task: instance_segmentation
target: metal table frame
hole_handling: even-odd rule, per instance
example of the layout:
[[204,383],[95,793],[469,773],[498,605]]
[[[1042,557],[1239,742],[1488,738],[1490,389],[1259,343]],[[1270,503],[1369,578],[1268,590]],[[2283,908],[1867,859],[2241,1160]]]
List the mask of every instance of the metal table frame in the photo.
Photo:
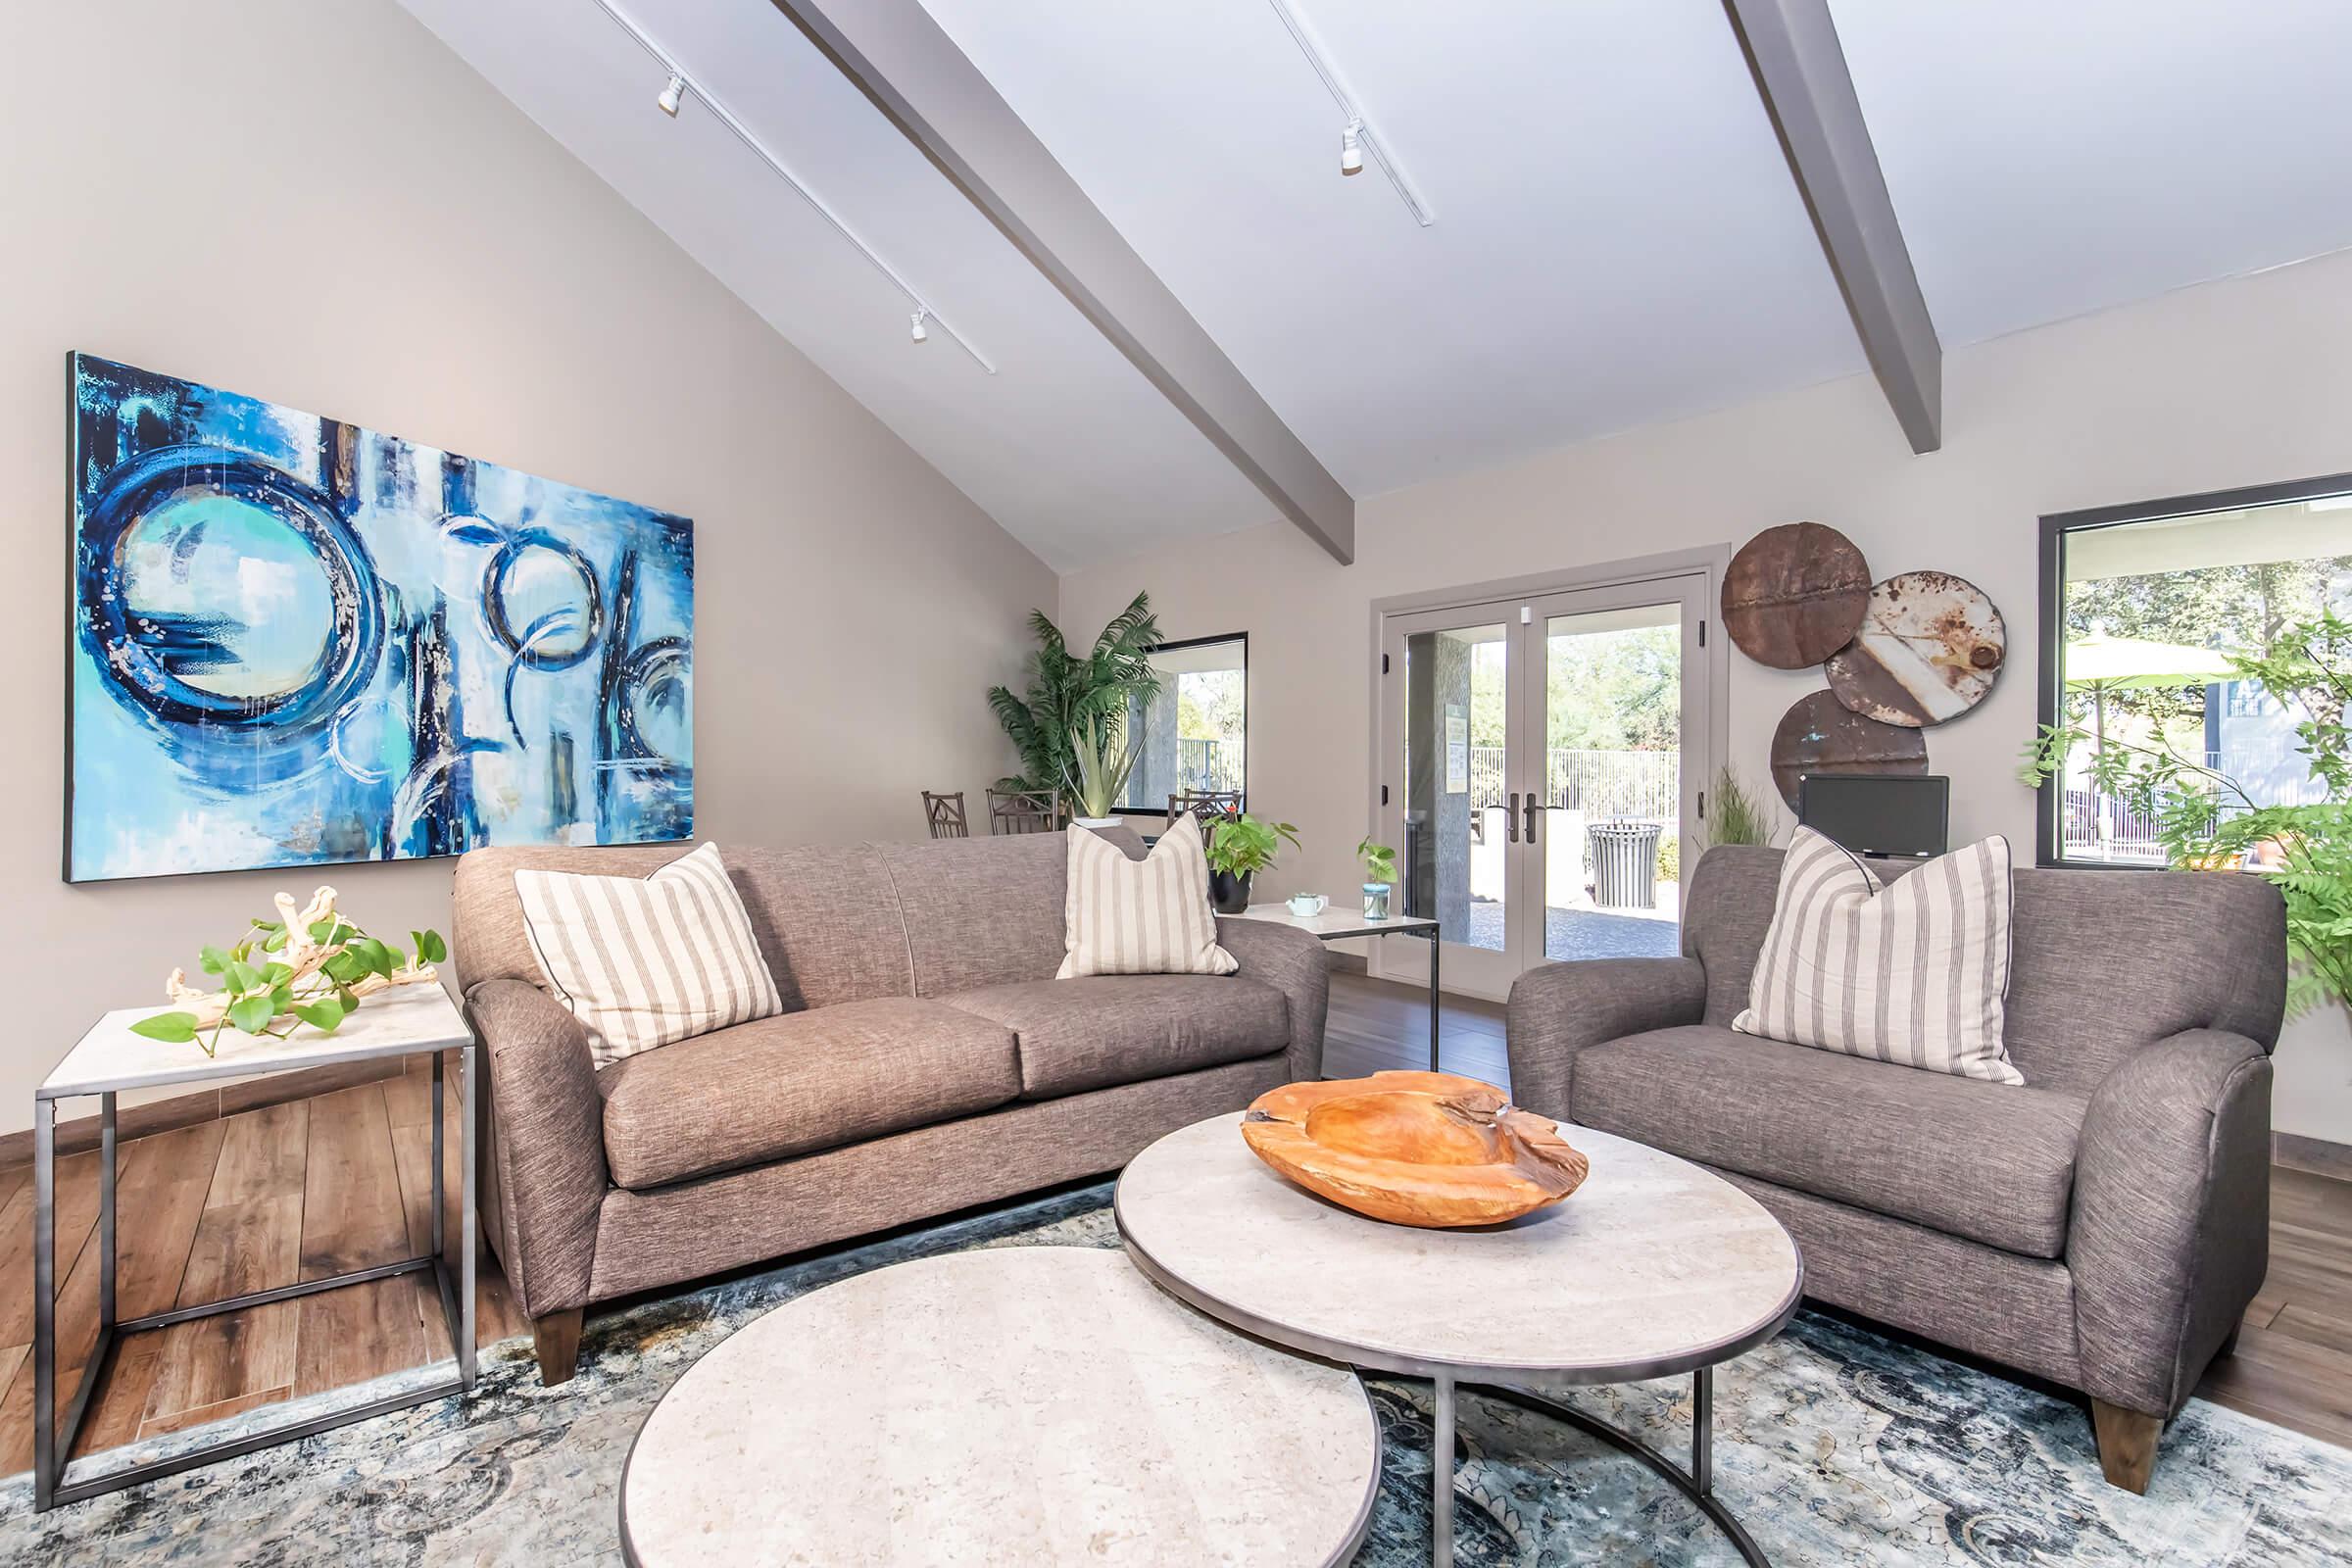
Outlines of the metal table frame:
[[1316,929],[1289,914],[1284,905],[1252,906],[1252,911],[1262,908],[1266,911],[1224,916],[1299,929],[1325,943],[1355,938],[1408,935],[1425,939],[1429,949],[1429,1071],[1441,1072],[1441,1035],[1442,1015],[1441,956],[1443,944],[1439,921],[1427,916],[1396,915],[1380,921],[1360,920],[1348,928]]
[[[76,1392],[61,1422],[56,1418],[56,1097],[37,1095],[34,1109],[34,1507],[41,1511],[472,1390],[476,1380],[475,1297],[478,1176],[477,1093],[483,1064],[478,1040],[455,1047],[463,1052],[460,1253],[455,1279],[445,1254],[444,1055],[450,1043],[416,1048],[431,1051],[431,1251],[393,1262],[120,1321],[116,1312],[117,1091],[101,1091],[100,1098],[99,1332]],[[72,1483],[62,1480],[88,1403],[115,1345],[126,1335],[372,1281],[430,1270],[434,1274],[456,1363],[455,1376],[350,1407]]]
[[[1265,1318],[1191,1285],[1142,1248],[1120,1218],[1115,1191],[1112,1209],[1122,1244],[1131,1261],[1154,1284],[1205,1315],[1266,1343],[1366,1371],[1428,1381],[1433,1387],[1433,1568],[1451,1568],[1453,1557],[1455,1410],[1457,1388],[1468,1387],[1560,1420],[1613,1446],[1673,1485],[1718,1527],[1751,1568],[1770,1568],[1769,1559],[1713,1491],[1713,1368],[1774,1340],[1794,1315],[1802,1298],[1804,1269],[1800,1251],[1794,1280],[1785,1299],[1752,1329],[1726,1340],[1668,1356],[1569,1369],[1468,1365],[1431,1360],[1332,1338]],[[1629,1433],[1534,1392],[1523,1385],[1531,1380],[1550,1387],[1606,1385],[1646,1381],[1688,1373],[1693,1377],[1692,1458],[1688,1472]]]

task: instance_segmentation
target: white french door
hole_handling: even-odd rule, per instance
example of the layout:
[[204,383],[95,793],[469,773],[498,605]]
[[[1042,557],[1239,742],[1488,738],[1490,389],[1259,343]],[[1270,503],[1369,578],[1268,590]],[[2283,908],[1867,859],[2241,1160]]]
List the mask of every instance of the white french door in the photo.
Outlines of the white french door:
[[[1697,827],[1717,731],[1705,641],[1712,578],[1702,569],[1383,616],[1377,821],[1382,841],[1399,849],[1398,908],[1440,921],[1443,972],[1449,989],[1500,999],[1520,972],[1542,961],[1670,955],[1679,949],[1680,864]],[[1377,974],[1425,981],[1428,946],[1416,940],[1383,939],[1372,960]]]

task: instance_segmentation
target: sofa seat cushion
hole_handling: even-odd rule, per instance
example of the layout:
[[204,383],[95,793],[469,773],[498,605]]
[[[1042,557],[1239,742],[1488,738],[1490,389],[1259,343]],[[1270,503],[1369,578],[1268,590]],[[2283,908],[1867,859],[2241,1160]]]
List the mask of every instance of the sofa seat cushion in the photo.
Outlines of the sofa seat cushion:
[[607,1158],[614,1183],[635,1190],[833,1148],[989,1109],[1018,1098],[1021,1082],[1012,1033],[971,1012],[919,999],[890,997],[780,1014],[630,1056],[598,1072]]
[[1584,1050],[1576,1056],[1571,1085],[1572,1119],[1702,1162],[2029,1256],[2057,1257],[2064,1251],[2077,1147],[2087,1100],[2067,1092],[1988,1083],[1740,1035],[1714,1025],[1690,1025],[1635,1035]]
[[1011,984],[961,992],[945,999],[953,1005],[1012,1030],[1017,1038],[1022,1099],[1040,1100],[1182,1073],[1281,1052],[1289,1045],[1288,1005],[1281,991],[1241,975],[1086,976]]

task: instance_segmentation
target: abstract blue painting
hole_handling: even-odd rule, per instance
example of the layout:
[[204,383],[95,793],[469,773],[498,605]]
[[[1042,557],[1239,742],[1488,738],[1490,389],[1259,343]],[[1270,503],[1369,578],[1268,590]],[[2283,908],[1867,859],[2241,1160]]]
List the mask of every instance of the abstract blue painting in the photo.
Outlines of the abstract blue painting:
[[482,845],[646,843],[693,835],[692,713],[693,535],[689,519],[266,402],[84,355],[72,357],[73,633],[67,876],[73,881],[454,855]]

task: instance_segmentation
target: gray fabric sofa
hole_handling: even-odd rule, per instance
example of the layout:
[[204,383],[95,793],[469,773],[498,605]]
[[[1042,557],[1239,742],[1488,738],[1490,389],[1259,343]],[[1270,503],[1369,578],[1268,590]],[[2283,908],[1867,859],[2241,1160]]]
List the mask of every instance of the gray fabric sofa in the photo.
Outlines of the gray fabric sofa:
[[[533,1328],[545,1381],[570,1377],[585,1306],[1119,1167],[1159,1135],[1210,1115],[1238,1110],[1268,1088],[1318,1074],[1329,987],[1320,944],[1298,930],[1220,919],[1219,940],[1240,963],[1237,975],[1054,978],[1062,956],[1066,838],[1045,834],[846,848],[720,848],[788,1010],[595,1068],[579,1025],[547,992],[528,946],[512,873],[520,866],[640,877],[681,855],[682,847],[485,850],[464,856],[456,871],[453,958],[489,1065],[483,1181],[485,1231]],[[1107,834],[1138,856],[1142,842],[1121,828]]]
[[[1530,971],[1511,990],[1506,1026],[1514,1098],[1533,1110],[1660,1147],[1717,1170],[1774,1211],[1801,1247],[1807,1296],[2088,1394],[2107,1479],[2143,1491],[2162,1424],[2185,1402],[2211,1359],[2226,1350],[2268,1267],[2271,1053],[2280,1027],[2286,961],[2281,899],[2264,880],[2230,873],[2017,871],[2005,1046],[2026,1086],[1989,1084],[1732,1033],[1773,912],[1782,852],[1728,846],[1707,852],[1686,889],[1681,957],[1562,963]],[[1909,866],[1873,862],[1888,878]]]

